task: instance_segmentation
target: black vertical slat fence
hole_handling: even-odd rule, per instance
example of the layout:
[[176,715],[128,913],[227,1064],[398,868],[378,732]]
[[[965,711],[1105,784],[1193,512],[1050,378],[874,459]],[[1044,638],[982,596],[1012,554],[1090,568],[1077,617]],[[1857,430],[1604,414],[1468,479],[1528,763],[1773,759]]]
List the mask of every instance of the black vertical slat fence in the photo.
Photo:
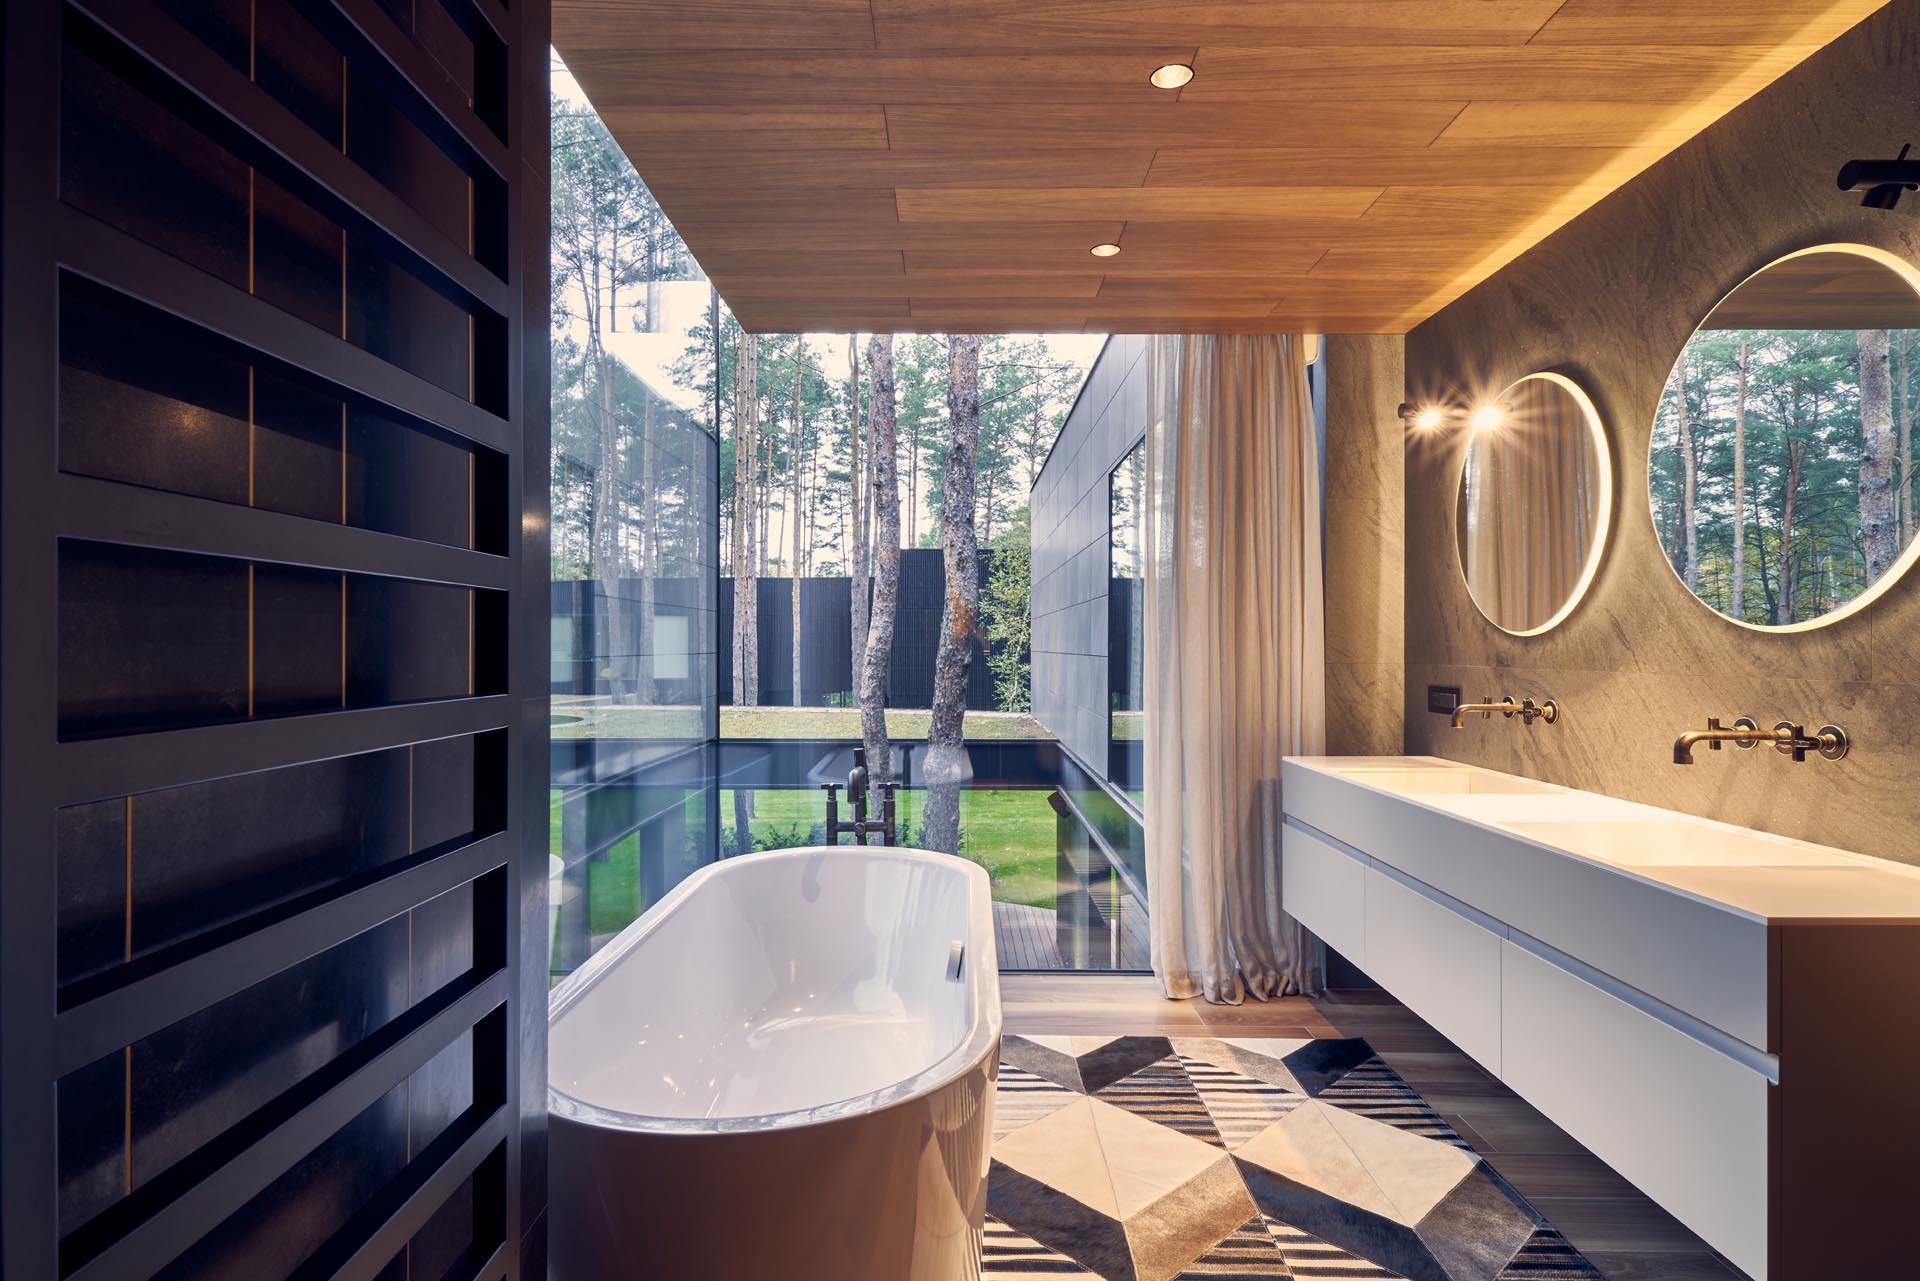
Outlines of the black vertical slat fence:
[[13,0],[0,18],[0,314],[0,938],[0,1269],[22,1279],[511,1278],[544,1276],[546,628],[546,5],[492,0]]

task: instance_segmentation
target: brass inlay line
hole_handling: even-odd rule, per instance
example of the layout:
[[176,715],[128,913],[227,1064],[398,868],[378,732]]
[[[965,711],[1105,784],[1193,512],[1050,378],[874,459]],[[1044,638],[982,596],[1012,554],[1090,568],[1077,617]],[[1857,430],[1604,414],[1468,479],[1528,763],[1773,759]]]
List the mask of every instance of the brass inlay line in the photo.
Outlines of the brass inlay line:
[[255,505],[256,479],[255,475],[256,453],[255,429],[256,425],[256,403],[255,366],[249,362],[248,369],[248,404],[247,415],[248,437],[248,503],[250,507]]
[[255,564],[249,561],[248,568],[247,647],[247,715],[250,720],[255,716],[255,639],[256,621],[255,598]]
[[341,403],[340,416],[340,522],[344,525],[348,523],[348,407],[344,398]]
[[468,621],[467,634],[467,669],[466,692],[470,697],[474,692],[475,615],[475,597],[474,590],[470,588],[466,592]]
[[348,702],[347,679],[347,575],[343,572],[340,577],[340,704],[344,709]]

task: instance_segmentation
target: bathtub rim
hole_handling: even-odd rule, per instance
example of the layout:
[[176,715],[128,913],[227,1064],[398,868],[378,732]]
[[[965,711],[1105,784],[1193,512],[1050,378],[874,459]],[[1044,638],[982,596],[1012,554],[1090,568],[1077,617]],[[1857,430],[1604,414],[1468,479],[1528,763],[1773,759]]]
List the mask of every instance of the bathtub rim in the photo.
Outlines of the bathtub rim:
[[975,998],[975,1017],[955,1048],[916,1073],[867,1092],[781,1112],[728,1117],[675,1117],[626,1112],[579,1100],[553,1084],[549,1058],[548,1107],[552,1115],[589,1127],[645,1135],[700,1135],[739,1134],[822,1125],[910,1103],[946,1087],[998,1054],[1003,1027],[990,878],[983,867],[966,859],[916,847],[862,846],[808,846],[724,858],[696,870],[550,991],[549,1028],[624,957],[661,926],[707,881],[743,865],[836,856],[923,859],[946,865],[966,878],[969,919],[963,975]]

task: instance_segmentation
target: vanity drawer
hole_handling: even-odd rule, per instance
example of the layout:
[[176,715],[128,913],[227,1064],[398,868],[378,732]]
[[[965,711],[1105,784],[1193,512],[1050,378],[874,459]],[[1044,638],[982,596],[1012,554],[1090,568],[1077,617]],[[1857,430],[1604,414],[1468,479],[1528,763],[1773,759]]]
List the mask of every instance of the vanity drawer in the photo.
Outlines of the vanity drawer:
[[1366,872],[1365,929],[1367,974],[1496,1076],[1501,1072],[1501,937],[1490,929],[1374,867]]
[[1769,1082],[1756,1072],[1511,942],[1502,942],[1503,1081],[1758,1281],[1766,1281]]
[[1283,908],[1331,947],[1359,967],[1367,969],[1364,908],[1366,863],[1297,827],[1289,824],[1282,832],[1281,888]]

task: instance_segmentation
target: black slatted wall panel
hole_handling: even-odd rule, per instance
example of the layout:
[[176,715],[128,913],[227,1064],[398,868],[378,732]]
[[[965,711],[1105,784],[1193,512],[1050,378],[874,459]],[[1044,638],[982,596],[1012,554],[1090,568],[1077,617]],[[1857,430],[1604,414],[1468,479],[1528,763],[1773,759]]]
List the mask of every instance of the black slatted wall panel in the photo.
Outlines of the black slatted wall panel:
[[0,1244],[5,1276],[29,1281],[478,1281],[544,1275],[546,480],[546,14],[541,0],[9,0],[4,9],[0,550]]

